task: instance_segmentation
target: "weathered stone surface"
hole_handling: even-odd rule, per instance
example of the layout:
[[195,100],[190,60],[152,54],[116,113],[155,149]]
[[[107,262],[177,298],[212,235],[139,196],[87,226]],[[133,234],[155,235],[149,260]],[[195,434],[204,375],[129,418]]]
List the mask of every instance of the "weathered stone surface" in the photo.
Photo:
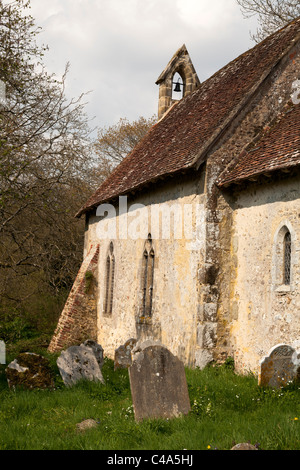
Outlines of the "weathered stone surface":
[[79,346],[70,346],[67,350],[63,351],[57,361],[58,367],[63,380],[66,386],[71,386],[82,380],[96,381],[98,382],[105,383],[96,357],[94,351],[91,347],[82,344]]
[[136,421],[149,418],[171,418],[186,414],[190,411],[190,403],[184,367],[183,363],[166,348],[159,345],[154,345],[143,348],[133,356],[133,361],[129,369],[130,384],[135,416]]
[[247,443],[240,443],[238,444],[236,444],[233,448],[232,446],[231,450],[259,450],[256,447],[251,444]]
[[83,346],[90,347],[93,351],[100,368],[101,369],[104,363],[104,351],[101,345],[99,344],[95,341],[91,339],[87,339],[83,344]]
[[127,368],[131,365],[132,361],[132,358],[131,353],[134,347],[136,346],[137,340],[133,338],[129,339],[125,343],[115,350],[114,365],[114,370],[121,368]]
[[98,426],[98,423],[93,419],[87,419],[81,422],[76,424],[77,429],[82,432],[87,430],[88,429],[94,428]]
[[269,386],[275,388],[279,388],[285,386],[290,382],[297,378],[298,370],[300,363],[297,353],[291,346],[284,344],[280,344],[271,349],[270,353],[261,361],[260,366],[259,385],[264,386]]
[[[200,85],[200,81],[195,70],[188,53],[185,45],[183,45],[174,55],[158,78],[156,82],[159,86],[159,95],[158,118],[160,120],[170,107],[177,100],[172,99],[172,88],[173,84],[172,81],[175,73],[179,70],[184,70],[184,77],[185,85],[183,94],[186,95],[193,91]],[[180,80],[183,80],[182,76]]]
[[0,364],[5,364],[6,362],[6,349],[5,342],[1,340],[0,341]]
[[6,369],[6,375],[9,387],[14,389],[14,388],[19,386],[28,389],[42,389],[54,387],[54,381],[49,362],[45,357],[30,352],[26,352],[18,355],[16,359],[9,364]]

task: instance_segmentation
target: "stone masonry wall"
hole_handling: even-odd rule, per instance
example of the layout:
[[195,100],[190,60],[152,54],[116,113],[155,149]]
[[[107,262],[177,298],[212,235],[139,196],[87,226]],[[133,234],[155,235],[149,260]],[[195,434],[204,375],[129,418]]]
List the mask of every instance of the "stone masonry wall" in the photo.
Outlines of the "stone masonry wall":
[[182,79],[184,86],[183,97],[195,90],[200,84],[200,82],[185,46],[184,46],[178,50],[166,68],[162,73],[160,77],[156,83],[159,84],[158,119],[161,119],[164,115],[176,101],[172,99],[172,91],[174,86],[173,79],[176,72],[179,73]]
[[[236,265],[235,276],[232,280],[231,311],[232,311],[231,336],[234,347],[234,358],[237,369],[241,371],[251,370],[257,373],[260,360],[275,346],[279,344],[288,344],[298,351],[300,347],[300,318],[299,314],[300,300],[300,271],[299,267],[300,243],[300,176],[299,172],[295,175],[275,182],[251,184],[249,188],[238,193],[234,206],[232,243]],[[279,238],[280,230],[286,226],[291,234],[291,285],[283,285],[283,252],[279,249],[283,241]]]
[[[243,148],[253,140],[284,108],[291,99],[293,88],[292,84],[297,79],[300,64],[299,47],[299,42],[290,52],[273,70],[271,74],[262,84],[259,90],[227,129],[217,147],[209,154],[207,164],[206,188],[205,189],[207,201],[206,220],[206,258],[205,263],[206,269],[200,280],[200,302],[203,314],[199,319],[199,324],[202,329],[202,336],[199,340],[203,346],[203,356],[198,358],[199,363],[212,358],[217,361],[223,361],[229,356],[234,356],[237,338],[232,336],[232,325],[236,317],[236,305],[231,302],[233,293],[237,267],[235,248],[236,238],[232,238],[233,209],[230,190],[221,192],[216,185],[220,174],[231,160],[239,155]],[[244,362],[245,367],[251,366],[246,358]],[[256,331],[258,341],[260,337],[260,332]],[[207,304],[210,314],[206,314]],[[244,358],[239,358],[242,363]]]
[[[205,234],[203,230],[203,220],[201,220],[202,233],[196,233],[195,220],[193,219],[192,238],[184,237],[175,239],[173,225],[175,219],[171,216],[170,235],[156,237],[149,224],[142,228],[139,239],[133,239],[130,235],[127,239],[111,238],[103,240],[97,239],[97,225],[100,219],[95,216],[90,218],[89,227],[86,238],[86,248],[97,240],[102,245],[99,259],[98,342],[102,345],[107,356],[113,358],[115,349],[130,338],[159,340],[177,356],[187,364],[194,365],[197,345],[197,318],[198,304],[197,279],[199,270],[202,265],[205,242]],[[142,204],[145,208],[140,210],[140,214],[146,213],[151,208],[154,212],[161,210],[161,225],[165,229],[169,226],[168,211],[164,214],[164,210],[176,204],[180,212],[186,205],[190,205],[195,211],[197,206],[199,211],[198,216],[203,219],[203,197],[204,175],[202,169],[193,176],[179,176],[170,182],[163,181],[142,194],[128,201],[128,209],[134,204]],[[142,304],[143,287],[142,283],[143,275],[142,265],[145,243],[150,232],[153,238],[152,244],[155,252],[152,312],[151,318],[143,319],[141,310]],[[105,294],[105,275],[106,261],[111,240],[115,259],[113,302],[112,314],[104,313]],[[138,221],[138,212],[128,219],[128,229],[133,221]],[[120,215],[115,219],[120,223]],[[197,237],[197,244],[193,245]]]

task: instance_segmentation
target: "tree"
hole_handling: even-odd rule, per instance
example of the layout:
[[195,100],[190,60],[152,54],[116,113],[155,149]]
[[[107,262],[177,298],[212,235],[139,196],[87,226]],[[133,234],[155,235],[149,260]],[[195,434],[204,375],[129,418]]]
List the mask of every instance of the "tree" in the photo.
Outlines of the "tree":
[[255,34],[251,35],[256,42],[259,42],[294,19],[300,16],[300,5],[299,0],[237,0],[237,2],[241,7],[242,12],[245,18],[249,18],[255,15],[258,15],[258,21],[259,27]]
[[[47,73],[43,65],[43,57],[48,47],[37,47],[36,36],[40,30],[30,15],[26,14],[30,5],[28,0],[14,0],[7,4],[0,0],[0,79],[6,84],[6,104],[0,107],[0,338],[3,324],[13,324],[16,319],[29,319],[31,324],[40,325],[43,319],[47,322],[51,316],[54,325],[53,312],[58,315],[82,262],[84,221],[73,216],[108,173],[136,144],[155,121],[142,118],[130,124],[125,118],[115,126],[99,130],[99,138],[95,146],[92,141],[88,120],[85,113],[84,93],[77,99],[66,100],[65,95],[65,83],[68,70],[68,64],[61,80]],[[58,299],[57,307],[53,307],[53,299]]]
[[46,47],[37,47],[36,36],[39,31],[30,15],[25,15],[30,3],[24,0],[15,0],[7,4],[0,0],[0,79],[6,84],[6,104],[0,108],[0,303],[6,307],[11,301],[18,307],[43,288],[54,294],[71,286],[82,258],[82,237],[84,221],[75,220],[74,215],[91,192],[87,179],[91,158],[90,128],[84,110],[83,96],[67,101],[65,97],[65,83],[68,67],[60,80],[46,72],[42,62]]
[[132,122],[125,118],[121,118],[118,123],[107,128],[106,127],[98,129],[98,137],[95,143],[95,151],[97,159],[97,164],[98,170],[96,173],[97,181],[105,179],[116,165],[120,163],[133,149],[149,130],[157,121],[157,118],[154,114],[152,117],[148,118],[141,117]]

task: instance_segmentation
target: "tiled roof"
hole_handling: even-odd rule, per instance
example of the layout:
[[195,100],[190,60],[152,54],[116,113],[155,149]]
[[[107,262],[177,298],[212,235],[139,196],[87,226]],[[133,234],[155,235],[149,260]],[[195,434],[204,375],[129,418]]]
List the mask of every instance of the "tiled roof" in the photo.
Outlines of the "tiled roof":
[[289,108],[276,122],[272,123],[261,138],[255,145],[246,149],[234,160],[230,164],[220,177],[217,183],[219,187],[226,187],[233,183],[238,183],[262,174],[267,174],[275,170],[286,170],[300,164],[300,103]]
[[275,65],[292,46],[299,31],[300,18],[289,24],[237,58],[200,85],[198,89],[178,102],[167,112],[165,116],[152,127],[148,133],[134,149],[119,165],[79,211],[77,217],[91,209],[118,196],[126,194],[160,178],[176,173],[200,164],[205,161],[205,155],[207,150],[220,134],[225,127],[252,95],[261,82],[270,72]]

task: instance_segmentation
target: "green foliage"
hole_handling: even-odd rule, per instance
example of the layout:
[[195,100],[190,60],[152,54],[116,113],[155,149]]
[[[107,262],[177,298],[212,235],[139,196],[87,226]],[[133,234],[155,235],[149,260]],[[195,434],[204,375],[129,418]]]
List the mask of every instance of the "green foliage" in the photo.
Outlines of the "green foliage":
[[21,305],[15,307],[8,303],[3,302],[0,305],[0,339],[6,343],[8,353],[11,352],[15,354],[18,352],[22,352],[30,350],[34,352],[38,349],[45,349],[48,345],[57,323],[57,320],[66,300],[68,292],[63,290],[58,295],[51,295],[44,291],[38,293],[34,296],[29,298]]
[[17,316],[12,316],[7,320],[1,321],[0,326],[0,338],[6,343],[12,343],[17,341],[23,338],[25,339],[32,338],[36,334],[27,321]]

